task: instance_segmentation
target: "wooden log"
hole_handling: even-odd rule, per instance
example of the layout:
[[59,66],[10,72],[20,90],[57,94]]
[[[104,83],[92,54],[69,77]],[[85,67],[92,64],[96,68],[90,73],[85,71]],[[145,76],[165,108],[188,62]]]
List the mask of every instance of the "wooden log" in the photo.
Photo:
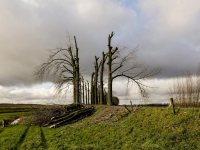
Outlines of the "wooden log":
[[61,115],[54,117],[51,118],[51,120],[56,120],[60,118],[62,118],[66,116],[75,111],[81,110],[83,108],[77,108],[79,109],[72,110],[65,113]]
[[72,117],[62,121],[55,124],[56,127],[58,127],[68,124],[72,122],[74,122],[78,120],[80,119],[78,118],[83,118],[87,116],[89,115],[87,114],[91,114],[94,110],[95,109],[91,109],[84,112],[80,113],[77,113],[73,116]]
[[94,107],[89,107],[91,108],[86,108],[72,112],[69,114],[60,118],[54,120],[44,125],[45,126],[53,125],[57,126],[62,125],[65,123],[72,121],[75,119],[76,119],[82,115],[84,116],[85,115],[90,113],[94,111]]
[[133,108],[132,101],[130,101],[132,112],[133,110]]

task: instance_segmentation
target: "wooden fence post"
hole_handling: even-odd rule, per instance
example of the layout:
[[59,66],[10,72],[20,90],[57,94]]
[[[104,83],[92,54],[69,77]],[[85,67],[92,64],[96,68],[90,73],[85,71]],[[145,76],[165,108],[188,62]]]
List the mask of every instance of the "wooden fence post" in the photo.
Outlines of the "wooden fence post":
[[132,112],[133,110],[132,101],[130,101]]
[[173,112],[173,114],[175,114],[174,103],[173,102],[173,98],[170,98],[172,110]]

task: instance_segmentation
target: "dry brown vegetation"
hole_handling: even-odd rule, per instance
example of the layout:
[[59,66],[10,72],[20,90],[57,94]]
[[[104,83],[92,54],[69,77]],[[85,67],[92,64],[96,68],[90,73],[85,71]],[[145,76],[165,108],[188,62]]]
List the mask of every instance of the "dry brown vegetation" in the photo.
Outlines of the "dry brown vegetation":
[[200,63],[197,72],[195,76],[192,76],[192,75],[188,70],[185,75],[183,72],[181,76],[177,76],[174,80],[173,84],[169,87],[168,94],[171,96],[169,97],[173,97],[175,105],[177,106],[184,107],[199,107],[200,105],[199,101],[200,97]]
[[84,106],[80,104],[72,104],[70,105],[54,105],[48,108],[40,108],[35,111],[36,112],[32,114],[32,115],[28,117],[27,121],[34,125],[39,125],[41,126],[47,123],[51,120],[52,117],[54,117],[64,114],[64,113],[72,111],[80,108]]
[[[124,107],[119,107],[113,106],[107,107],[109,106],[104,106],[105,108],[96,118],[95,116],[95,121],[103,121],[107,122],[113,120],[118,120],[122,117],[127,114],[127,112]],[[100,106],[103,107],[103,105]]]

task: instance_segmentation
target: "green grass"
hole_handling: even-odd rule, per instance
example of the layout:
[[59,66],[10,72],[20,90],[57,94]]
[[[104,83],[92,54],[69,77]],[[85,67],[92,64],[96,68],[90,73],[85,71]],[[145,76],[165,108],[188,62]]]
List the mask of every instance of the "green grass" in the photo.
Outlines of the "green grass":
[[4,119],[13,118],[11,117],[17,118],[24,115],[30,114],[32,112],[17,112],[13,113],[0,113],[0,122]]
[[18,112],[27,112],[32,111],[35,109],[33,108],[0,108],[0,113],[5,113]]
[[149,150],[153,149],[168,149],[172,150],[187,149],[191,150],[194,149],[200,149],[200,109],[188,109],[184,110],[176,108],[177,113],[173,116],[171,108],[164,109],[158,108],[152,108],[140,109],[127,115],[120,113],[112,116],[110,121],[103,121],[95,119],[100,116],[103,111],[110,108],[96,106],[97,111],[93,115],[73,124],[64,126],[56,129],[49,129],[44,127],[19,125],[3,128],[0,134],[0,145],[1,149],[53,149],[87,150],[100,149],[104,150],[117,149],[122,149],[126,150],[139,149]]

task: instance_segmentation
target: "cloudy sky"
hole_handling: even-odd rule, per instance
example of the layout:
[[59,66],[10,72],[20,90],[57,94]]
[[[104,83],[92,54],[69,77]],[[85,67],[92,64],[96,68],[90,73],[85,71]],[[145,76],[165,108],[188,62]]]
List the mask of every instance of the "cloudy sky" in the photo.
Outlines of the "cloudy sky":
[[[67,48],[67,35],[76,36],[80,53],[80,64],[85,78],[90,80],[90,75],[93,70],[94,55],[101,57],[102,51],[107,51],[107,38],[109,33],[113,31],[115,32],[112,43],[113,46],[125,46],[130,50],[138,46],[139,51],[137,53],[139,61],[146,63],[151,68],[160,66],[164,69],[161,74],[147,83],[149,85],[160,88],[155,88],[150,90],[152,102],[168,102],[169,97],[166,94],[169,82],[183,70],[189,70],[194,74],[200,59],[200,0],[102,0],[9,0],[1,0],[0,5],[0,103],[71,103],[72,95],[70,90],[65,98],[58,98],[54,96],[54,88],[50,82],[40,84],[34,79],[33,74],[35,67],[39,65],[44,61],[48,55],[48,49],[53,49],[57,47]],[[141,101],[136,89],[134,86],[130,89],[128,97],[126,94],[126,87],[122,81],[118,80],[114,82],[113,88],[116,94],[121,99],[120,104],[124,104],[131,100],[135,103],[140,103]]]

